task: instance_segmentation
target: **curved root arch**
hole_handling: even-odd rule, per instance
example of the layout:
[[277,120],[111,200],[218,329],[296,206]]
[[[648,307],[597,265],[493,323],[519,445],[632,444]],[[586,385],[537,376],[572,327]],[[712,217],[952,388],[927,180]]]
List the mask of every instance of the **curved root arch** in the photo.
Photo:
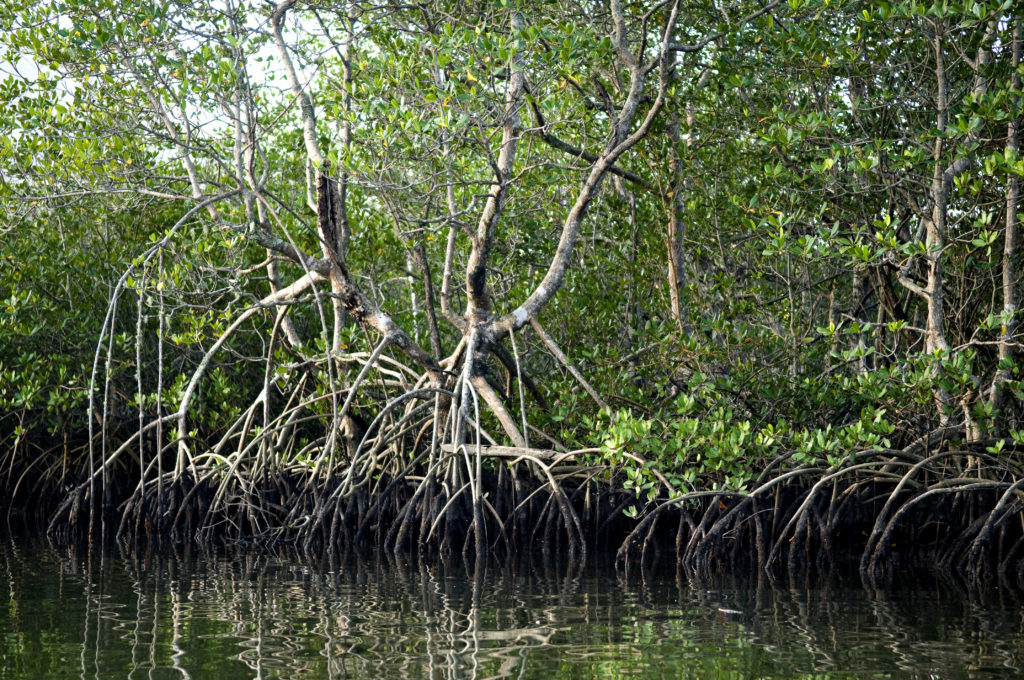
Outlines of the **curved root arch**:
[[724,563],[752,564],[770,570],[782,563],[789,569],[856,560],[867,578],[881,577],[903,561],[918,560],[980,576],[992,565],[1001,573],[1024,571],[1024,473],[1013,461],[974,451],[954,450],[922,457],[912,446],[900,451],[857,451],[842,464],[831,468],[798,467],[761,476],[748,493],[704,491],[687,493],[655,506],[633,529],[617,554],[621,561],[644,560],[648,550],[663,540],[655,529],[658,522],[677,521],[676,556],[680,563],[696,570],[710,571]]

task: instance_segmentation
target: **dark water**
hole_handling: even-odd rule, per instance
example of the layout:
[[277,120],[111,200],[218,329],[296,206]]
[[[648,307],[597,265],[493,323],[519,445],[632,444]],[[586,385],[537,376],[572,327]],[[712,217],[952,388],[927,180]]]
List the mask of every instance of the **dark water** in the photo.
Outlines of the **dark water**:
[[883,589],[867,589],[856,579],[774,584],[757,575],[695,580],[673,570],[627,574],[600,567],[575,568],[538,559],[473,566],[456,559],[446,564],[412,565],[380,557],[321,561],[247,553],[144,555],[58,551],[38,541],[0,541],[0,678],[545,678],[749,678],[772,677],[845,678],[990,678],[1024,676],[1024,612],[1016,586],[963,589],[928,576]]

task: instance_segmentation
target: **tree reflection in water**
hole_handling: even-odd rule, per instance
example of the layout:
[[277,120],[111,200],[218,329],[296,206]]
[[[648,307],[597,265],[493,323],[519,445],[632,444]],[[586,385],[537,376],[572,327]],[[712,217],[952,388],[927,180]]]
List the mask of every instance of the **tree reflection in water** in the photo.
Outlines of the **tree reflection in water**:
[[914,677],[1001,677],[1024,666],[1024,635],[1020,613],[1021,592],[1006,584],[968,589],[932,576],[887,586],[865,587],[857,577],[793,575],[776,581],[763,574],[704,577],[683,572],[648,570],[627,573],[596,565],[579,566],[544,558],[468,563],[458,559],[427,564],[379,554],[320,559],[247,551],[197,552],[189,546],[172,553],[58,551],[31,540],[2,544],[0,566],[7,586],[0,611],[3,678],[301,678],[469,678],[682,677],[857,677],[892,674]]

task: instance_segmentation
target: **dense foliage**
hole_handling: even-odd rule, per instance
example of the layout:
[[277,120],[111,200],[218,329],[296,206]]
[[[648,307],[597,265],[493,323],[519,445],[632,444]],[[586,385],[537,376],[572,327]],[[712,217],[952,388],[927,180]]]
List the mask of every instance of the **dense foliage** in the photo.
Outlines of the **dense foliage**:
[[[1007,459],[1023,444],[1021,400],[1018,217],[1022,21],[1012,1],[810,0],[720,5],[704,0],[579,2],[249,3],[59,1],[0,8],[0,220],[0,448],[9,482],[46,479],[70,483],[110,469],[152,480],[168,471],[297,469],[358,482],[359,473],[398,473],[422,450],[492,438],[498,444],[577,451],[579,460],[606,467],[644,502],[707,488],[743,491],[779,455],[791,465],[839,466],[856,451],[901,449],[932,433]],[[359,443],[386,421],[395,428],[366,459]],[[412,412],[414,391],[430,408]],[[383,405],[408,398],[389,415]]]

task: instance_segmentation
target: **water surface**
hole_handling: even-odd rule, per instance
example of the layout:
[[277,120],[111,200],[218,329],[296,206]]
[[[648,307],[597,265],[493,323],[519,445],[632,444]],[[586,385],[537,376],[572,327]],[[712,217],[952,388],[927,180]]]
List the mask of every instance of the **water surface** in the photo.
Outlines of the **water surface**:
[[544,678],[984,678],[1014,677],[1024,668],[1024,616],[1018,591],[1003,584],[969,590],[926,576],[880,588],[865,588],[858,579],[801,579],[772,583],[762,574],[727,575],[702,580],[671,569],[626,573],[604,566],[575,567],[539,558],[473,565],[460,560],[415,565],[384,556],[318,560],[240,550],[210,554],[188,549],[168,554],[57,550],[40,541],[0,539],[0,678]]

